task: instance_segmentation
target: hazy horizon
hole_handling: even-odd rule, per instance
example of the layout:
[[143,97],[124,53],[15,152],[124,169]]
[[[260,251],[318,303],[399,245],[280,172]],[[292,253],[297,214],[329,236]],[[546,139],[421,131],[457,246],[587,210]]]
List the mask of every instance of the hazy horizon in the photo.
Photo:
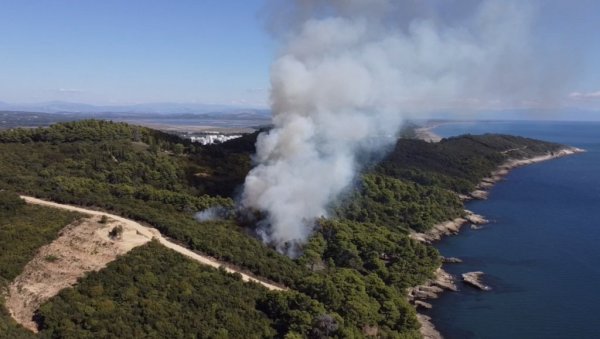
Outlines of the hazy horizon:
[[[193,103],[161,102],[126,105],[94,105],[76,102],[60,101],[43,102],[26,104],[9,103],[0,99],[0,112],[21,112],[51,114],[61,113],[70,114],[123,114],[146,115],[181,115],[190,114],[194,115],[238,113],[246,111],[262,115],[271,115],[271,109],[266,107]],[[437,112],[425,119],[408,119],[415,121],[446,120],[459,121],[592,121],[600,121],[600,109],[585,109],[573,107],[561,107],[552,109],[519,108],[507,109],[494,109],[471,111],[467,113],[450,110]]]

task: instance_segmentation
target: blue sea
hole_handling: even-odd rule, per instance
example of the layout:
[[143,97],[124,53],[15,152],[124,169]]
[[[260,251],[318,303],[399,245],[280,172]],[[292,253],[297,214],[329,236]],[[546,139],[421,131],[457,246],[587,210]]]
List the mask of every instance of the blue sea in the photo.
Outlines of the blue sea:
[[562,158],[516,169],[494,187],[488,200],[468,203],[467,208],[485,216],[493,222],[476,231],[466,226],[459,235],[446,238],[436,245],[443,256],[461,258],[465,263],[445,265],[445,269],[456,276],[468,271],[485,271],[484,282],[492,287],[491,292],[482,292],[460,283],[458,293],[448,292],[433,303],[434,309],[428,312],[437,328],[445,338],[600,338],[600,123],[568,122],[480,122],[439,126],[433,131],[444,137],[462,134],[503,133],[523,136],[561,143],[586,149],[587,153]]

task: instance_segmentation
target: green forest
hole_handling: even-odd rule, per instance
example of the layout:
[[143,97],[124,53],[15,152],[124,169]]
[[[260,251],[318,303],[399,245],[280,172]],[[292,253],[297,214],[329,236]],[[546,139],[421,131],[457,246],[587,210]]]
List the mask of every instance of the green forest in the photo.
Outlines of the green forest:
[[202,337],[209,338],[261,338],[274,336],[269,318],[255,307],[257,300],[265,297],[266,292],[259,286],[242,282],[239,278],[198,264],[154,242],[133,250],[133,251],[109,265],[106,269],[90,274],[73,289],[65,289],[49,303],[42,306],[38,315],[44,337],[55,338],[101,338],[119,335],[123,338],[197,338]]
[[[468,193],[484,177],[509,157],[523,157],[557,150],[561,145],[502,135],[465,136],[447,139],[435,144],[412,139],[408,130],[383,160],[367,167],[354,187],[331,207],[333,218],[318,220],[314,233],[299,258],[291,259],[266,246],[255,236],[253,226],[235,216],[234,197],[251,167],[257,133],[221,144],[206,146],[196,145],[172,135],[142,127],[106,121],[87,120],[53,125],[49,128],[17,129],[0,132],[0,190],[17,192],[61,202],[103,209],[149,224],[178,243],[290,288],[288,292],[268,292],[258,285],[242,283],[237,276],[200,266],[154,243],[135,249],[99,272],[90,274],[71,289],[64,290],[40,309],[38,316],[42,337],[62,338],[111,337],[230,338],[244,337],[313,338],[338,338],[374,336],[394,338],[419,338],[414,308],[406,302],[405,289],[429,278],[441,263],[438,252],[432,247],[413,241],[407,236],[411,230],[425,231],[437,223],[463,215],[463,206],[456,193]],[[0,273],[6,281],[14,278],[35,249],[51,240],[57,230],[77,216],[56,214],[38,217],[57,221],[52,232],[28,244],[27,248],[8,250],[5,255],[23,256],[22,264],[0,260]],[[7,228],[27,229],[24,214],[35,218],[36,207],[22,205],[19,201],[0,195],[6,211],[18,217]],[[225,220],[200,223],[193,218],[197,211],[216,205],[232,211]],[[1,327],[11,323],[0,315]],[[26,213],[13,213],[22,208],[31,209]]]

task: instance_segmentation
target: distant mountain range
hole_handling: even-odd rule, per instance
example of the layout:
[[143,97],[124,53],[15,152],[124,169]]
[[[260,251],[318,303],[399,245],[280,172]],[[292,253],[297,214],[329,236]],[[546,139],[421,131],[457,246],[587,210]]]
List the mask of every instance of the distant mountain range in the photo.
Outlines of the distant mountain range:
[[132,105],[128,106],[97,106],[85,104],[65,102],[51,102],[22,105],[9,104],[0,102],[0,130],[10,128],[47,126],[55,123],[88,119],[97,119],[119,121],[143,125],[158,126],[209,126],[223,128],[244,128],[268,125],[271,121],[271,111],[264,109],[243,108],[221,105],[187,104],[165,103]]
[[[141,119],[147,118],[158,119],[195,119],[199,118],[210,119],[271,119],[271,113],[270,109],[256,108],[246,108],[238,106],[189,103],[152,103],[128,105],[96,105],[58,101],[53,101],[30,104],[11,104],[0,101],[0,111],[9,112],[21,112],[46,113],[64,115],[72,115],[78,118],[85,118],[94,117],[108,119],[126,119],[130,118]],[[554,109],[511,109],[470,112],[458,114],[454,111],[439,111],[428,115],[426,120],[432,119],[487,120],[554,120],[577,121],[600,121],[600,111],[573,107],[562,107]]]
[[180,115],[188,114],[192,115],[212,113],[221,115],[228,114],[235,114],[233,115],[245,114],[249,116],[271,116],[271,111],[266,109],[244,108],[237,106],[188,103],[153,103],[129,105],[110,105],[104,106],[58,101],[51,101],[31,104],[13,104],[0,102],[0,111],[17,111],[47,113],[118,113],[122,116],[131,114],[137,116],[147,114],[166,114],[171,115],[175,114]]

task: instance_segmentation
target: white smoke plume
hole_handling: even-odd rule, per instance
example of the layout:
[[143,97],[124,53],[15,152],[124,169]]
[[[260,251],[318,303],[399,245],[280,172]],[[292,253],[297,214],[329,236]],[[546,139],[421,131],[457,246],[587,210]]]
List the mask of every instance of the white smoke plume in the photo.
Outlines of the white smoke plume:
[[226,219],[228,215],[229,210],[221,206],[212,207],[201,211],[195,214],[195,219],[200,222],[205,222],[221,220]]
[[534,10],[520,1],[468,1],[463,11],[452,17],[444,17],[444,10],[460,4],[452,1],[340,0],[285,1],[287,8],[278,7],[274,11],[293,14],[279,21],[279,31],[284,22],[291,26],[281,34],[282,51],[271,68],[273,129],[260,135],[257,142],[256,166],[246,178],[242,201],[242,206],[266,212],[265,240],[284,250],[287,243],[302,243],[310,235],[316,218],[327,215],[327,206],[351,184],[359,168],[356,157],[359,152],[374,152],[391,143],[406,117],[426,117],[429,112],[450,107],[477,108],[541,97],[539,82],[543,82],[543,71],[533,56],[530,32]]

